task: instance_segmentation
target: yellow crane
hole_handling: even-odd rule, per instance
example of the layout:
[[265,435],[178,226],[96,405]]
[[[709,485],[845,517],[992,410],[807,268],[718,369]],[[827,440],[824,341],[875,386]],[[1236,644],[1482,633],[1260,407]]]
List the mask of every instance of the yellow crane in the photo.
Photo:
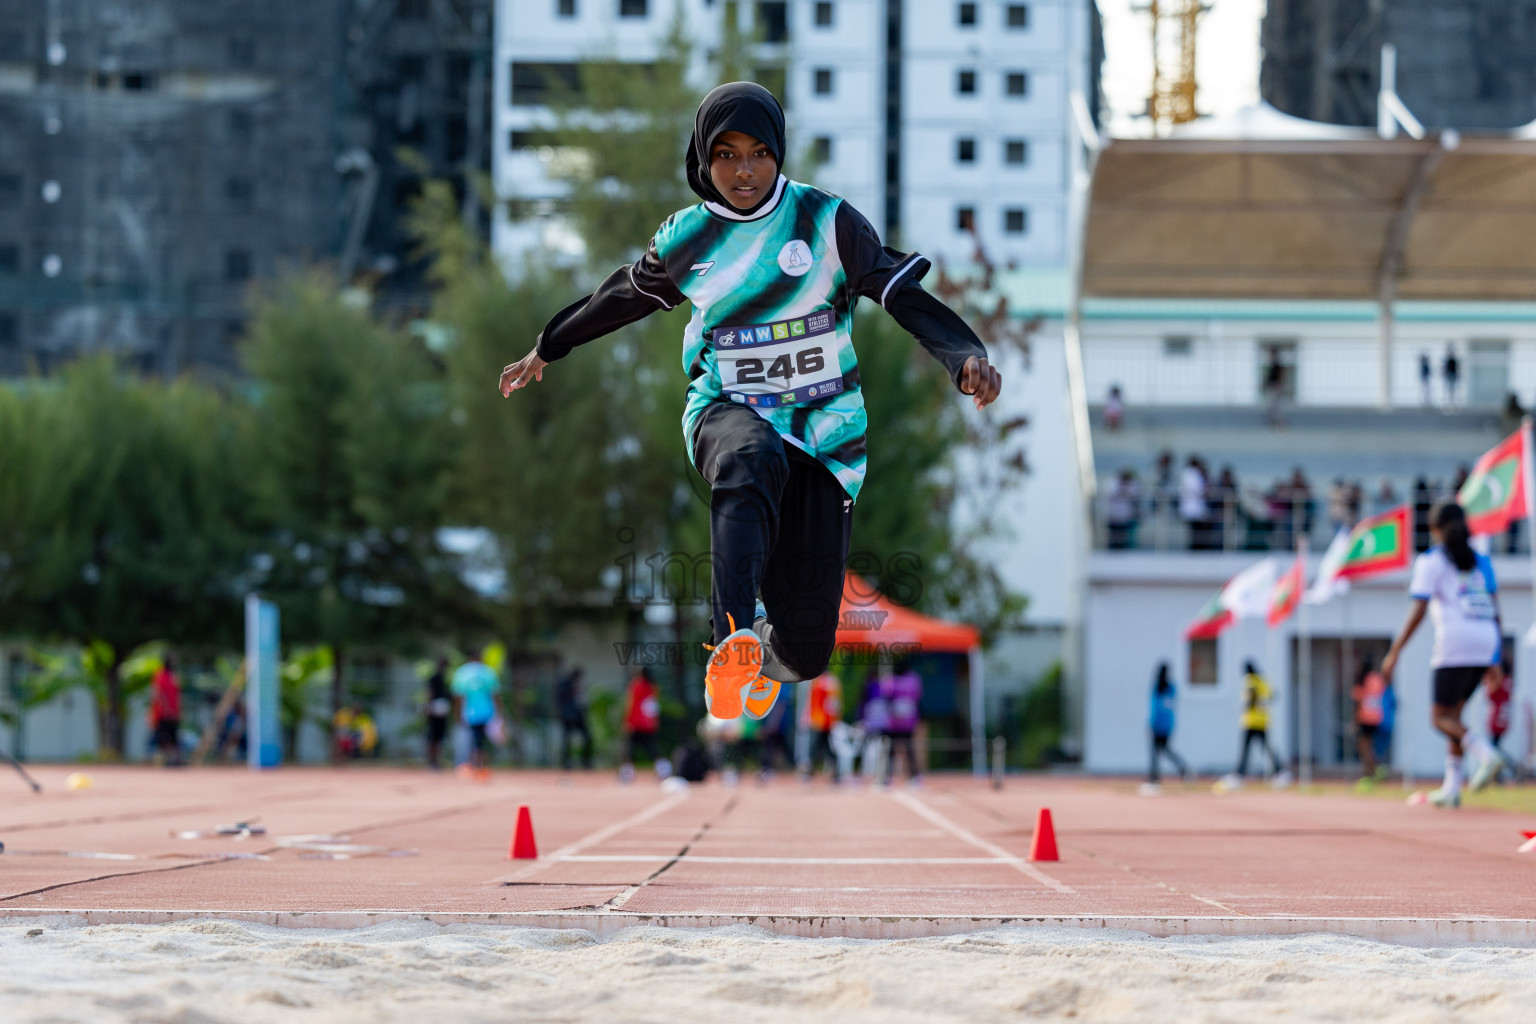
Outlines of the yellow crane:
[[1198,21],[1201,15],[1210,9],[1210,4],[1195,0],[1151,0],[1148,4],[1136,10],[1150,13],[1153,59],[1153,78],[1151,94],[1148,99],[1148,114],[1159,127],[1192,122],[1196,117],[1196,42]]

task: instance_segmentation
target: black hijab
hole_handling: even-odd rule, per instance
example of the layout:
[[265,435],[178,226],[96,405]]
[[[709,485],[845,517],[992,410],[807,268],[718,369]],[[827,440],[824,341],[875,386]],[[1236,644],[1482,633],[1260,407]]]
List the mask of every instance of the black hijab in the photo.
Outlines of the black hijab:
[[[782,171],[786,146],[785,118],[781,105],[768,89],[751,82],[733,82],[716,87],[702,101],[696,116],[696,124],[685,159],[686,175],[692,190],[703,199],[736,210],[714,186],[709,173],[711,147],[721,134],[728,131],[737,131],[756,138],[773,153],[778,169]],[[746,214],[754,213],[774,196],[776,189],[770,187],[752,208],[735,212]]]

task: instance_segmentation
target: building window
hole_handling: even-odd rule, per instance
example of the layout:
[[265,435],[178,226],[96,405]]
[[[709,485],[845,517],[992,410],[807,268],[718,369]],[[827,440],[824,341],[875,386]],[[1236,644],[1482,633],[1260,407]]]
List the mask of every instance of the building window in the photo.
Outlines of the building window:
[[1217,642],[1215,638],[1190,640],[1187,680],[1190,685],[1205,686],[1215,686],[1218,680]]
[[1189,358],[1192,354],[1192,337],[1179,335],[1177,336],[1164,336],[1162,343],[1164,357],[1177,358]]
[[975,208],[967,205],[957,207],[956,216],[956,230],[963,232],[970,232],[974,231],[975,215]]
[[19,246],[15,244],[0,244],[0,275],[12,275],[19,272],[20,264],[20,253]]
[[1028,159],[1028,146],[1025,140],[1014,139],[1005,141],[1005,161],[1006,165],[1020,166],[1026,164]]
[[579,64],[573,62],[516,62],[511,65],[510,78],[511,104],[515,106],[546,106],[555,92],[562,91],[574,94],[580,90]]
[[1025,72],[1007,72],[1005,79],[1005,94],[1010,97],[1023,97],[1027,95],[1028,85],[1028,78]]
[[620,17],[635,18],[645,18],[648,14],[648,0],[619,0],[619,8],[618,12]]
[[957,139],[956,156],[957,162],[967,164],[974,163],[976,158],[976,139],[967,137]]
[[22,180],[20,174],[12,174],[0,173],[0,209],[19,205],[22,191]]
[[534,137],[535,133],[527,130],[512,130],[509,135],[509,148],[515,150],[531,149],[536,148]]
[[1006,24],[1009,29],[1016,30],[1027,29],[1029,22],[1029,9],[1026,4],[1016,3],[1009,3],[1006,9]]
[[833,70],[828,68],[819,68],[814,71],[813,91],[816,95],[829,96],[833,93]]
[[397,16],[400,20],[413,21],[425,20],[429,15],[430,0],[399,0],[396,9]]
[[232,249],[225,252],[224,260],[224,277],[227,282],[236,283],[243,282],[249,279],[252,273],[252,260],[251,253],[244,249]]
[[122,73],[121,86],[124,91],[143,92],[153,91],[157,88],[158,82],[157,75],[152,72],[139,71]]
[[821,165],[829,164],[833,157],[833,139],[829,136],[815,136],[812,141],[812,148],[811,157],[814,164]]
[[1022,208],[1009,208],[1004,211],[1004,232],[1010,234],[1024,234],[1027,230],[1027,211]]
[[556,13],[557,17],[568,19],[576,17],[577,13],[577,7],[576,0],[557,0],[556,9]]
[[815,4],[814,24],[818,27],[832,27],[834,23],[834,4],[829,0],[822,0]]
[[756,8],[757,22],[762,42],[776,44],[787,42],[789,36],[787,3],[782,0],[775,2],[764,2],[760,1]]
[[254,185],[251,179],[243,177],[233,177],[226,180],[225,193],[231,207],[238,210],[248,210],[252,204],[254,193]]
[[962,2],[957,5],[957,22],[960,27],[975,27],[977,23],[977,4],[973,2]]
[[425,58],[419,55],[406,55],[398,58],[396,78],[403,82],[418,82],[424,78],[426,69]]
[[0,348],[12,348],[17,344],[19,332],[17,324],[17,316],[13,313],[6,311],[0,311]]
[[957,92],[961,95],[974,95],[976,91],[976,71],[972,69],[960,69],[957,76]]

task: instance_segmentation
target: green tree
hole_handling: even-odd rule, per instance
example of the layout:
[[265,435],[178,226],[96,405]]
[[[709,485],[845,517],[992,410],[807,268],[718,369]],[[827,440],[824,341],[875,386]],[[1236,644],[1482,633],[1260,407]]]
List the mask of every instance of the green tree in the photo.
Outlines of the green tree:
[[138,680],[123,678],[124,661],[151,641],[197,645],[229,643],[238,634],[240,582],[248,567],[249,538],[238,422],[218,393],[185,380],[167,384],[120,374],[106,358],[79,361],[54,378],[0,394],[0,620],[16,635],[81,645],[88,657],[83,669],[97,696],[99,736],[105,756],[123,756],[126,702]]
[[255,485],[268,529],[259,585],[282,608],[284,636],[294,642],[325,645],[333,651],[332,714],[346,704],[345,652],[357,646],[408,648],[423,636],[476,619],[478,604],[461,579],[459,559],[440,546],[437,531],[444,524],[453,452],[441,373],[418,341],[373,319],[364,303],[343,292],[328,277],[314,275],[287,281],[258,302],[244,356],[257,395],[252,415]]

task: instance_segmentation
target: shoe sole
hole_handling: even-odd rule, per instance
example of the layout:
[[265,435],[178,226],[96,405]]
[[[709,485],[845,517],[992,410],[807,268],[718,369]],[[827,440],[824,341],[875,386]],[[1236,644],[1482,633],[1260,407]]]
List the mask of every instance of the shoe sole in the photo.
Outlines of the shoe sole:
[[[711,684],[706,675],[705,697],[706,709],[711,716],[725,720],[741,717],[748,694],[760,677],[760,666],[751,677],[734,689],[721,693],[712,692]],[[761,643],[754,633],[746,630],[740,630],[729,636],[719,644],[711,661],[711,669],[717,661],[722,664],[729,664],[731,658],[740,658],[742,663],[752,663],[748,652],[755,652],[758,666],[761,662]]]
[[[779,681],[759,676],[757,682],[745,696],[743,702],[743,714],[753,720],[762,720],[773,708],[783,687]],[[764,683],[769,684],[765,695],[759,696],[758,692]]]

